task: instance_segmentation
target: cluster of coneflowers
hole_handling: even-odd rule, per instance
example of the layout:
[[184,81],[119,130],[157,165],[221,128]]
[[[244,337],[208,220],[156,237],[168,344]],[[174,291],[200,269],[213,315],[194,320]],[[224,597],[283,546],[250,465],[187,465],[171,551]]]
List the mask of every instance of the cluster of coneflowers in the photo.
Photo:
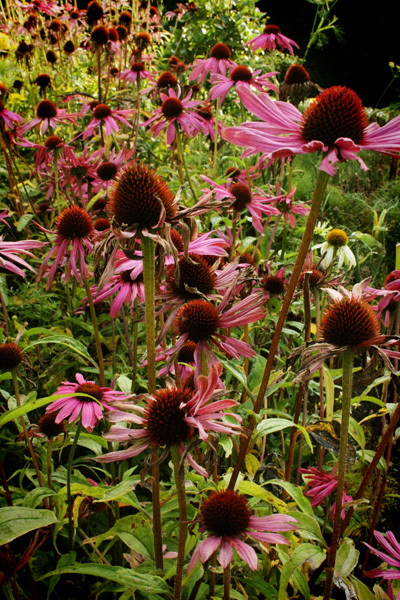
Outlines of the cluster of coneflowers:
[[[34,270],[27,258],[40,260],[35,282],[47,292],[62,284],[70,291],[82,286],[81,312],[89,309],[95,341],[96,382],[76,372],[76,382],[63,381],[38,425],[48,440],[64,432],[64,419],[76,427],[67,468],[68,528],[70,547],[75,547],[71,483],[73,458],[82,428],[91,434],[102,425],[109,451],[96,459],[99,464],[117,465],[143,454],[146,469],[152,469],[154,556],[157,569],[163,568],[162,525],[159,466],[164,459],[172,460],[180,516],[174,598],[180,598],[184,563],[189,575],[197,563],[217,560],[224,570],[225,599],[229,599],[229,571],[235,552],[254,571],[259,563],[251,538],[270,550],[270,544],[290,545],[298,525],[295,517],[258,505],[263,516],[254,515],[248,499],[235,489],[263,400],[287,313],[297,290],[314,298],[318,331],[316,339],[297,351],[302,360],[296,377],[303,389],[327,359],[343,358],[343,399],[339,459],[331,473],[316,466],[301,470],[313,508],[332,498],[333,535],[324,598],[329,599],[342,521],[353,498],[346,493],[347,441],[354,357],[368,352],[381,358],[385,366],[394,373],[393,361],[399,360],[397,303],[400,298],[400,270],[389,274],[380,290],[363,281],[350,292],[340,284],[341,266],[357,266],[345,232],[337,228],[329,230],[323,243],[312,245],[314,229],[328,180],[344,160],[356,160],[364,171],[367,167],[358,152],[370,149],[396,156],[400,149],[400,116],[383,126],[369,122],[358,94],[338,84],[322,91],[301,63],[293,63],[285,74],[254,68],[250,51],[293,53],[297,45],[272,24],[245,43],[237,63],[229,45],[218,40],[205,56],[188,65],[174,55],[160,69],[156,49],[163,48],[162,13],[146,2],[112,8],[92,0],[84,11],[44,0],[30,3],[16,2],[13,8],[20,24],[4,24],[3,32],[17,40],[15,55],[19,76],[0,85],[0,133],[15,204],[10,210],[21,218],[25,211],[32,217],[27,240],[7,240],[11,212],[1,213],[0,265],[14,275],[25,277],[25,269]],[[137,395],[133,375],[131,395],[116,389],[106,369],[96,307],[109,301],[109,319],[122,321],[132,374],[140,368],[148,388]],[[269,341],[269,356],[258,396],[250,400],[251,421],[244,421],[238,400],[244,394],[228,389],[222,363],[238,366],[246,379],[251,359],[257,358],[257,335],[274,315],[275,299],[283,304]],[[199,508],[197,520],[207,535],[186,562],[187,525],[185,467],[194,471],[215,487]],[[296,201],[295,190],[283,175],[296,154],[318,153],[319,175],[311,204]],[[2,295],[5,342],[0,345],[0,368],[12,372],[15,397],[21,407],[17,374],[28,358],[13,333]],[[277,260],[276,237],[278,227],[296,229],[296,216],[308,217],[303,238],[294,266]],[[42,202],[24,207],[16,161],[22,156],[35,164],[31,175],[42,192]],[[218,478],[219,436],[233,437],[237,459],[228,479]],[[91,58],[92,90],[75,90],[73,68]],[[222,174],[219,150],[222,143],[245,148],[241,157]],[[198,180],[190,170],[190,147],[210,148]],[[54,90],[54,67],[58,64],[73,92],[63,96]],[[22,418],[21,425],[40,486],[42,477],[30,434]],[[138,356],[138,336],[130,338],[131,325],[139,322],[147,351]],[[169,161],[176,170],[168,178],[159,174],[157,162]],[[391,533],[376,538],[390,553],[397,543]],[[140,145],[158,144],[152,165]],[[16,103],[14,89],[26,103],[18,111],[8,108]],[[331,299],[321,317],[319,310],[322,292]],[[174,14],[176,20],[195,7],[187,5]],[[308,95],[320,91],[312,103],[304,104]]]

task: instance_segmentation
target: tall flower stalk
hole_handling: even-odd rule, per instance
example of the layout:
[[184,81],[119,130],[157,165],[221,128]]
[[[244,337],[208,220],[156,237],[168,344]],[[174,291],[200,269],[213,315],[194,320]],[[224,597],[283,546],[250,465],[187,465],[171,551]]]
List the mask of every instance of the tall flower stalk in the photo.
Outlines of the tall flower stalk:
[[[145,312],[146,334],[147,360],[148,386],[148,393],[153,394],[156,390],[156,346],[155,342],[156,338],[155,295],[155,244],[152,239],[142,234],[141,237],[141,243],[143,266],[143,280],[145,292]],[[154,455],[154,463],[152,469],[153,478],[152,487],[153,517],[153,528],[156,567],[163,570],[163,556],[162,543],[161,520],[159,469],[157,462],[157,456]]]
[[[258,395],[254,407],[255,414],[258,414],[263,406],[264,399],[272,370],[282,331],[302,269],[312,239],[329,178],[329,175],[323,171],[319,171],[313,196],[310,212],[307,219],[304,235],[302,241],[282,305],[272,341]],[[242,438],[238,456],[231,477],[229,484],[229,489],[234,489],[238,475],[245,459],[246,453],[250,440],[250,436],[246,438]],[[252,432],[256,425],[256,419],[252,417],[248,425],[248,429]]]

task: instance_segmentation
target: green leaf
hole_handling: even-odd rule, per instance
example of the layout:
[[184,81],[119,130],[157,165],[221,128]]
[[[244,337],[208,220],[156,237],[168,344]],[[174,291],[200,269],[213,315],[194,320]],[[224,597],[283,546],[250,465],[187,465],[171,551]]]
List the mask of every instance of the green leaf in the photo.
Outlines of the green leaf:
[[98,368],[97,364],[90,355],[87,351],[86,346],[79,341],[67,335],[63,334],[55,334],[51,331],[49,334],[34,341],[29,344],[24,350],[26,352],[30,349],[37,345],[42,344],[47,344],[51,343],[64,345],[74,352],[83,357],[94,365],[94,367]]
[[286,503],[282,500],[274,495],[263,487],[253,482],[244,480],[240,483],[239,488],[240,493],[248,495],[257,498],[266,502],[278,508],[282,509],[286,509]]
[[309,500],[304,495],[301,489],[293,484],[285,481],[275,479],[277,480],[271,480],[265,483],[265,485],[270,484],[278,485],[282,487],[293,499],[297,504],[302,512],[311,516],[314,516],[314,511]]
[[332,421],[334,409],[334,383],[333,378],[328,368],[323,364],[323,375],[325,391],[326,399],[326,421]]
[[277,432],[289,427],[295,427],[299,429],[303,435],[309,447],[311,452],[313,452],[313,448],[309,434],[307,430],[303,426],[294,423],[288,419],[273,419],[269,418],[262,421],[257,427],[258,436],[261,437]]
[[139,476],[131,477],[124,480],[120,483],[112,487],[107,488],[101,500],[103,502],[108,502],[122,497],[131,492],[139,480]]
[[354,546],[354,541],[349,538],[345,538],[343,542],[340,546],[337,552],[335,563],[335,569],[343,578],[348,577],[357,565],[360,553]]
[[56,394],[51,396],[39,399],[36,399],[25,403],[21,406],[14,409],[8,411],[1,415],[0,420],[0,427],[17,418],[20,416],[51,403],[51,402],[60,398],[69,396],[71,394]]
[[315,570],[324,561],[326,556],[325,552],[315,545],[305,543],[295,549],[289,561],[285,563],[281,571],[279,594],[279,600],[286,600],[286,589],[289,582],[292,578],[299,567],[307,561]]
[[350,575],[349,579],[355,588],[357,592],[357,596],[358,600],[376,600],[375,596],[371,590],[362,582],[354,576]]
[[217,357],[220,363],[240,382],[251,398],[255,402],[253,396],[247,384],[246,376],[243,370],[237,365],[236,365],[231,361],[224,359],[220,356]]
[[37,509],[21,507],[12,507],[0,507],[0,546],[9,543],[13,540],[29,532],[58,522],[58,520],[53,512],[45,509]]
[[161,577],[151,574],[141,574],[134,570],[117,566],[102,564],[83,564],[77,563],[62,568],[56,569],[42,576],[42,579],[56,575],[69,574],[81,574],[93,576],[99,579],[103,578],[114,582],[125,587],[130,588],[132,592],[137,591],[143,592],[147,594],[166,593],[169,591],[168,585]]
[[307,514],[303,513],[299,511],[294,511],[292,512],[287,512],[286,514],[295,518],[298,522],[297,528],[302,538],[318,541],[324,546],[326,547],[326,543],[321,531],[319,524],[315,518]]
[[33,217],[35,215],[31,214],[25,214],[23,215],[22,215],[17,224],[17,231],[20,232],[26,227]]

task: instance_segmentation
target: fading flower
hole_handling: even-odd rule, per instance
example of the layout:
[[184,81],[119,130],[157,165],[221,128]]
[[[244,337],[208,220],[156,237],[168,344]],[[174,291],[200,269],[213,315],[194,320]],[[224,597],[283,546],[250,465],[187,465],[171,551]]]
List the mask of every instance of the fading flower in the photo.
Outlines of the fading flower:
[[[370,545],[364,542],[371,552],[378,557],[389,566],[395,567],[399,570],[387,569],[388,568],[374,569],[365,573],[366,576],[372,578],[381,577],[388,581],[388,593],[390,600],[395,600],[392,581],[400,578],[400,545],[392,531],[388,531],[385,535],[375,530],[374,535],[376,539],[386,552],[379,551]],[[399,591],[396,600],[400,600],[400,589]]]

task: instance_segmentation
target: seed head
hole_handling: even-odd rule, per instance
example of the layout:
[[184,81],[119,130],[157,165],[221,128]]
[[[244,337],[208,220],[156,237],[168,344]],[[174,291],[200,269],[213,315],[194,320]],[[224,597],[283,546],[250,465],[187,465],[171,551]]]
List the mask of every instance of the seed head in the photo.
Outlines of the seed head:
[[35,80],[35,82],[43,91],[46,87],[51,86],[51,80],[50,76],[44,73],[40,74],[39,74]]
[[226,44],[220,42],[216,44],[215,44],[211,50],[210,55],[213,58],[219,59],[219,60],[223,59],[228,60],[231,56],[231,52],[229,48]]
[[285,75],[284,79],[285,83],[290,85],[295,84],[302,84],[310,81],[309,73],[307,71],[302,65],[298,64],[292,64],[288,69]]
[[87,8],[86,15],[89,26],[90,25],[94,24],[102,18],[104,14],[104,12],[101,6],[96,0],[92,0],[88,5]]
[[109,230],[111,226],[109,220],[106,218],[99,218],[95,221],[94,225],[94,229],[97,231],[105,231]]
[[175,280],[172,273],[169,281],[172,288],[176,294],[183,298],[189,298],[193,296],[187,288],[195,288],[203,294],[208,294],[214,289],[216,278],[215,274],[205,260],[199,255],[193,254],[189,254],[189,259],[185,257],[181,257],[179,261],[179,270],[180,272],[179,285],[176,285]]
[[38,118],[43,119],[49,119],[53,118],[57,116],[57,108],[53,102],[49,100],[43,100],[36,106],[36,114]]
[[10,370],[18,367],[18,365],[23,361],[23,355],[21,350],[15,343],[7,342],[0,345],[0,369],[9,371]]
[[270,24],[266,26],[263,31],[264,34],[275,34],[275,35],[280,33],[280,28],[277,26],[273,24]]
[[120,227],[124,226],[144,228],[149,227],[156,227],[160,220],[163,211],[165,211],[165,219],[168,223],[176,216],[176,208],[174,202],[174,197],[167,185],[153,170],[133,160],[120,173],[116,182],[112,184],[108,209],[110,215]]
[[206,341],[210,339],[212,335],[216,333],[220,320],[220,316],[216,308],[209,302],[203,299],[194,299],[185,304],[178,312],[175,321],[175,327],[179,335],[188,334],[188,339],[196,344],[201,341]]
[[41,418],[39,422],[39,430],[50,439],[59,435],[65,433],[64,420],[57,424],[55,421],[57,416],[57,412],[46,412]]
[[100,402],[103,398],[103,393],[101,387],[93,383],[87,382],[80,385],[76,387],[75,393],[86,394],[92,398],[85,396],[78,396],[79,402],[92,402],[96,400]]
[[249,82],[252,78],[252,74],[251,70],[247,67],[243,65],[239,65],[233,69],[230,75],[231,79],[236,82],[241,81]]
[[74,205],[64,209],[58,218],[56,225],[58,235],[64,240],[68,240],[76,238],[79,239],[87,238],[93,231],[93,225],[90,215],[82,208]]
[[233,194],[236,199],[233,203],[232,207],[235,211],[239,212],[243,211],[246,207],[252,200],[252,196],[250,188],[247,184],[240,183],[234,183],[230,185],[229,191]]
[[176,117],[182,114],[183,110],[183,106],[181,101],[177,98],[167,98],[162,104],[161,111],[166,118],[169,119]]
[[349,346],[355,347],[372,338],[376,337],[380,334],[378,319],[372,308],[364,301],[353,298],[344,297],[341,301],[332,303],[325,311],[321,320],[320,333],[323,340],[338,347]]
[[185,404],[191,399],[192,393],[187,389],[170,388],[157,391],[154,395],[154,400],[149,402],[144,414],[145,422],[145,428],[153,444],[157,446],[166,446],[177,445],[188,440],[192,436],[193,430],[185,421],[185,412],[181,407],[181,403]]
[[322,141],[327,147],[332,147],[338,138],[350,138],[354,143],[359,144],[363,142],[364,136],[364,131],[368,124],[368,121],[360,99],[355,92],[345,87],[339,86],[335,86],[324,90],[306,110],[303,115],[303,121],[301,134],[303,139],[307,142],[315,140]]
[[326,242],[330,245],[339,248],[347,245],[348,241],[348,237],[347,235],[343,230],[339,229],[332,229],[326,236]]
[[57,60],[57,56],[53,50],[48,50],[46,54],[46,59],[49,64],[54,64]]
[[63,49],[69,55],[73,53],[75,49],[74,43],[70,40],[68,40],[65,44]]
[[226,490],[222,491],[217,491],[211,494],[202,506],[200,516],[202,524],[210,534],[220,537],[229,538],[243,535],[248,527],[250,519],[252,514],[247,499],[238,493],[232,490]]
[[62,139],[58,136],[54,135],[50,136],[45,140],[44,145],[48,150],[53,150],[63,144],[63,143]]
[[99,178],[103,181],[109,181],[115,178],[116,174],[117,174],[118,168],[116,164],[112,162],[108,161],[106,161],[99,165],[96,172]]
[[282,277],[276,276],[271,275],[264,278],[263,282],[263,286],[264,290],[268,292],[272,295],[281,295],[284,291],[284,281]]
[[174,74],[168,71],[165,71],[158,77],[157,82],[157,87],[163,89],[163,88],[167,88],[175,86],[177,83],[177,79]]
[[100,25],[95,27],[92,31],[91,36],[92,41],[98,46],[105,45],[108,41],[109,37],[109,33],[108,29],[104,26]]

